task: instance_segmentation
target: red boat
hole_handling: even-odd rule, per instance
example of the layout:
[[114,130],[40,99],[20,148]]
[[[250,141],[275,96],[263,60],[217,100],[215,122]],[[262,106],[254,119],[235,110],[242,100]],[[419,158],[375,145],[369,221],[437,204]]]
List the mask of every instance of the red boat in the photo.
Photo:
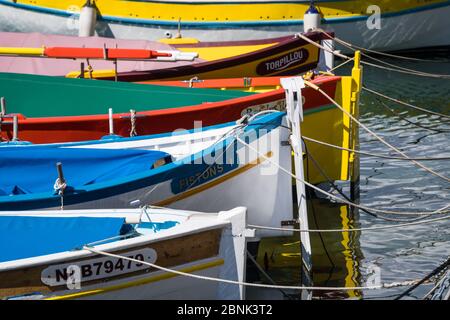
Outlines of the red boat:
[[[7,103],[7,116],[1,119],[1,138],[10,141],[13,137],[12,115],[18,115],[18,139],[38,143],[64,142],[99,139],[109,133],[109,125],[108,108],[113,108],[114,112],[113,116],[114,130],[117,135],[128,136],[134,132],[141,135],[169,132],[180,128],[192,129],[195,121],[201,121],[204,127],[239,119],[245,114],[267,109],[285,110],[285,94],[283,88],[272,90],[279,86],[280,78],[252,80],[270,82],[270,86],[253,87],[255,91],[272,89],[266,92],[254,93],[232,90],[219,90],[188,88],[102,81],[93,81],[30,75],[10,74],[0,74],[0,96],[5,96]],[[317,92],[307,88],[304,92],[305,101],[304,108],[305,114],[321,111],[330,103]],[[334,98],[342,77],[332,76],[318,77],[313,81]],[[247,79],[224,80],[223,86],[238,81],[250,81]],[[131,115],[130,109],[136,110],[136,115]],[[24,93],[23,83],[26,83],[26,96]],[[135,127],[132,133],[132,121]],[[308,123],[312,127],[316,124]]]

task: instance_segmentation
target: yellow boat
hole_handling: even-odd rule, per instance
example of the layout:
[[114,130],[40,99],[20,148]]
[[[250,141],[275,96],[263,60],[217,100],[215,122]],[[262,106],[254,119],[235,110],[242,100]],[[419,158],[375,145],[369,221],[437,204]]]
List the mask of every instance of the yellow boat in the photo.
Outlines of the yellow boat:
[[[313,286],[338,287],[357,287],[362,285],[362,275],[360,269],[361,260],[363,256],[360,247],[360,232],[341,232],[337,233],[310,233],[312,249]],[[290,237],[275,237],[262,239],[257,250],[257,262],[276,283],[284,283],[288,285],[298,284],[300,280],[300,270],[301,266],[300,245],[298,233]],[[329,204],[317,199],[309,199],[308,204],[309,229],[345,229],[354,228],[358,220],[358,214],[353,212],[347,205]],[[324,298],[357,299],[362,298],[363,294],[360,290],[337,291],[325,292],[319,291],[314,293]],[[260,279],[268,282],[261,274]],[[247,267],[253,267],[249,263]]]
[[[184,37],[193,37],[205,41],[245,40],[284,36],[302,31],[304,22],[303,17],[309,6],[309,1],[281,0],[226,0],[222,1],[200,0],[158,0],[148,1],[126,0],[14,0],[0,0],[0,31],[40,32],[76,35],[82,28],[95,29],[98,35],[120,38],[154,40],[162,37],[175,38],[181,33]],[[321,16],[324,27],[332,29],[342,38],[357,45],[372,49],[393,50],[450,45],[448,34],[450,26],[450,0],[360,0],[356,1],[340,0],[313,1]],[[92,2],[92,7],[85,7],[87,2]]]
[[[115,70],[96,70],[86,71],[84,78],[97,78],[133,82],[138,82],[154,80],[173,80],[177,79],[186,80],[196,77],[203,79],[246,77],[275,76],[296,75],[317,68],[318,64],[322,62],[320,48],[296,35],[286,36],[287,37],[242,41],[201,42],[197,40],[184,38],[165,41],[175,50],[186,54],[195,52],[203,62],[189,64],[180,66],[156,68],[146,70],[115,73]],[[318,44],[327,39],[327,35],[317,32],[310,32],[303,35]],[[67,73],[67,77],[76,78],[81,76],[79,71]]]

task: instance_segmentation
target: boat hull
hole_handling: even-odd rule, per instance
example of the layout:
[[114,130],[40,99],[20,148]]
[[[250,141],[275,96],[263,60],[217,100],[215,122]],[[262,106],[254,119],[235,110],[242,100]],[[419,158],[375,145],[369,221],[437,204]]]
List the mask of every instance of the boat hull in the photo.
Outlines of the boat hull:
[[[212,212],[231,209],[240,206],[246,206],[248,210],[248,221],[252,224],[280,227],[282,221],[291,220],[293,212],[292,203],[291,177],[270,162],[265,157],[269,158],[283,168],[291,171],[291,154],[290,147],[281,143],[288,140],[289,132],[284,128],[280,127],[283,113],[278,113],[260,129],[242,135],[241,139],[250,138],[251,147],[259,151],[257,153],[235,140],[228,141],[226,145],[218,144],[159,168],[151,172],[114,182],[110,184],[84,185],[81,192],[67,193],[61,197],[52,191],[49,193],[16,195],[12,197],[0,196],[0,210],[59,209],[62,205],[67,209],[129,208],[134,206],[151,205],[207,212]],[[165,145],[171,145],[180,138],[169,134],[155,146],[163,150]],[[285,232],[263,231],[257,233],[259,237],[287,234]],[[89,148],[87,144],[80,144],[79,148]],[[192,140],[188,140],[182,143],[189,145]],[[9,163],[4,162],[5,169]],[[21,152],[18,148],[13,152]],[[91,147],[98,146],[94,143]],[[66,176],[68,183],[70,178]]]
[[[260,94],[236,93],[233,90],[218,92],[199,91],[195,89],[182,89],[159,87],[154,91],[151,86],[106,82],[86,81],[78,79],[55,79],[57,78],[5,74],[0,81],[4,84],[0,90],[0,94],[5,97],[8,104],[7,110],[11,115],[16,114],[19,118],[19,139],[35,143],[51,143],[90,140],[98,140],[109,133],[109,125],[107,108],[111,107],[114,112],[114,133],[125,137],[130,136],[131,124],[131,115],[126,108],[136,108],[135,128],[138,135],[147,135],[183,129],[189,130],[201,124],[203,127],[237,120],[246,114],[252,114],[265,109],[285,110],[285,94],[283,88]],[[304,92],[305,100],[305,113],[314,112],[329,104],[319,93],[307,88]],[[315,82],[333,98],[336,94],[341,77],[323,77]],[[6,141],[12,140],[12,118],[3,118],[1,136]],[[27,83],[28,96],[23,96],[23,81]],[[128,97],[130,92],[136,93],[132,100]],[[62,98],[64,109],[58,107]],[[305,121],[306,125],[314,126],[315,124]],[[35,103],[29,104],[31,95]],[[189,101],[202,103],[189,105]],[[189,106],[182,106],[184,101]]]
[[[186,299],[186,292],[191,292],[190,299],[244,299],[245,291],[242,286],[202,280],[136,264],[123,258],[106,256],[80,249],[32,257],[0,263],[0,297],[4,299],[21,300],[41,299],[54,300],[78,299],[85,300],[103,300],[108,299],[139,300]],[[161,209],[148,209],[147,214],[154,218],[155,212],[166,219],[184,219],[170,229],[147,234],[143,233],[133,238],[117,240],[110,243],[92,245],[91,248],[123,257],[131,257],[192,275],[203,276],[236,281],[245,281],[245,251],[246,238],[237,239],[236,234],[246,229],[246,209],[241,207],[225,212],[207,213]],[[80,216],[86,218],[109,210],[56,212],[36,211],[30,214],[38,218],[60,216],[69,217]],[[66,271],[69,266],[80,268],[80,274],[69,279]],[[122,210],[109,211],[109,217],[121,216]],[[141,214],[140,210],[127,210],[137,216]],[[8,212],[1,214],[14,217],[14,213]],[[19,212],[19,216],[28,216],[27,212]],[[110,270],[105,270],[107,263],[113,266]]]
[[[439,46],[450,46],[450,41],[446,31],[450,28],[450,5],[449,1],[432,1],[426,4],[415,0],[409,0],[402,3],[395,1],[385,2],[369,1],[356,4],[338,0],[330,4],[318,4],[325,16],[323,22],[324,28],[334,30],[337,36],[355,45],[370,49],[386,51],[400,50]],[[189,13],[182,21],[182,33],[184,37],[192,37],[209,41],[244,40],[283,36],[303,31],[303,14],[307,8],[306,4],[290,3],[278,4],[274,1],[269,4],[253,4],[250,17],[243,15],[243,8],[230,9],[234,4],[218,4],[216,9],[206,9],[205,15],[217,14],[219,18],[203,22],[193,20],[189,22]],[[2,1],[0,13],[0,24],[3,30],[8,31],[55,33],[73,35],[78,33],[73,14],[67,10],[69,6],[55,5],[57,9],[32,5],[26,1],[16,5]],[[144,7],[136,7],[137,14],[141,16],[148,14],[148,18],[130,19],[125,17],[105,15],[103,20],[99,20],[97,27],[98,34],[110,37],[140,39],[157,39],[165,37],[168,32],[174,36],[177,32],[178,18],[172,20],[154,19],[155,13],[150,6],[161,6],[161,4],[148,4]],[[369,29],[366,24],[370,16],[367,12],[370,5],[378,5],[381,10],[381,29]],[[186,12],[176,8],[178,4],[168,3],[165,12]],[[110,11],[107,4],[99,4],[100,10],[104,12]],[[200,10],[196,5],[188,5],[187,11]],[[227,21],[226,16],[235,15],[234,21]]]
[[[9,112],[19,113],[19,139],[36,143],[51,143],[100,139],[109,133],[108,118],[106,114],[100,115],[57,117],[60,96],[65,102],[64,112],[78,112],[99,109],[98,104],[112,107],[115,111],[114,118],[114,133],[126,137],[130,135],[131,125],[131,113],[121,113],[123,106],[134,105],[141,105],[144,110],[146,106],[150,107],[157,98],[155,94],[141,97],[136,101],[127,101],[127,95],[121,95],[120,84],[109,82],[88,82],[77,79],[65,79],[45,78],[49,83],[41,81],[39,76],[19,76],[14,79],[10,77],[5,78],[4,84],[6,101],[10,101],[8,107]],[[276,89],[261,93],[216,103],[205,103],[198,105],[149,111],[138,111],[136,115],[135,127],[138,135],[155,134],[183,129],[189,130],[200,126],[204,127],[237,120],[246,114],[253,114],[267,109],[285,110],[285,94],[283,89]],[[305,99],[304,106],[304,121],[302,125],[302,132],[306,136],[335,145],[349,148],[350,144],[349,128],[344,115],[319,93],[306,87],[303,91]],[[308,149],[332,180],[349,180],[348,164],[348,154],[343,151],[307,142]],[[350,77],[322,77],[313,81],[351,113],[346,102],[350,100],[352,81]],[[308,176],[309,182],[316,183],[327,181],[322,173],[313,165],[309,165]],[[13,136],[11,119],[3,119],[1,136],[9,142]],[[28,83],[27,90],[36,103],[31,110],[28,96],[22,95],[20,85],[25,79]],[[94,93],[96,100],[84,98],[91,96],[91,87],[95,83]],[[53,117],[27,117],[27,115],[39,116],[39,112]],[[188,92],[197,92],[193,89],[187,89],[185,96],[189,97]],[[148,85],[135,86],[133,88],[150,88]],[[105,85],[106,90],[100,90],[99,84]],[[271,80],[270,89],[276,87]],[[223,94],[234,90],[223,90]],[[174,93],[168,95],[175,99]],[[78,84],[84,82],[84,87]]]

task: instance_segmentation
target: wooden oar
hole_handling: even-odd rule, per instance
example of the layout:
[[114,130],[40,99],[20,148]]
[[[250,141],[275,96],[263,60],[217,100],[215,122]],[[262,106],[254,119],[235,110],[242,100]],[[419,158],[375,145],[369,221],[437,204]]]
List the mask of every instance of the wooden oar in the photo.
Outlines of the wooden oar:
[[88,48],[70,47],[26,48],[16,48],[0,47],[0,55],[38,57],[72,59],[92,59],[115,60],[139,60],[156,59],[159,57],[171,57],[173,53],[167,52],[159,52],[154,50],[138,49],[103,48]]

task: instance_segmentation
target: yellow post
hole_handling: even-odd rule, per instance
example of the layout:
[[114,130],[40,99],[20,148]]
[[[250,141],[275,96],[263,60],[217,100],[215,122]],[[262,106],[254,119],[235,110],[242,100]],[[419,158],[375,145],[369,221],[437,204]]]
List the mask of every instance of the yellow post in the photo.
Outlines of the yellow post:
[[[362,86],[362,68],[360,63],[361,59],[361,52],[356,50],[354,58],[354,66],[352,70],[352,87],[350,111],[353,116],[357,119],[359,119],[359,106],[360,94]],[[359,155],[354,152],[350,154],[349,164],[350,168],[350,183],[351,199],[354,201],[359,202],[360,182],[360,162]],[[350,125],[350,147],[355,150],[359,150],[359,126],[351,120]]]
[[0,47],[0,55],[5,55],[26,56],[43,56],[44,54],[45,48],[24,48],[4,47]]

